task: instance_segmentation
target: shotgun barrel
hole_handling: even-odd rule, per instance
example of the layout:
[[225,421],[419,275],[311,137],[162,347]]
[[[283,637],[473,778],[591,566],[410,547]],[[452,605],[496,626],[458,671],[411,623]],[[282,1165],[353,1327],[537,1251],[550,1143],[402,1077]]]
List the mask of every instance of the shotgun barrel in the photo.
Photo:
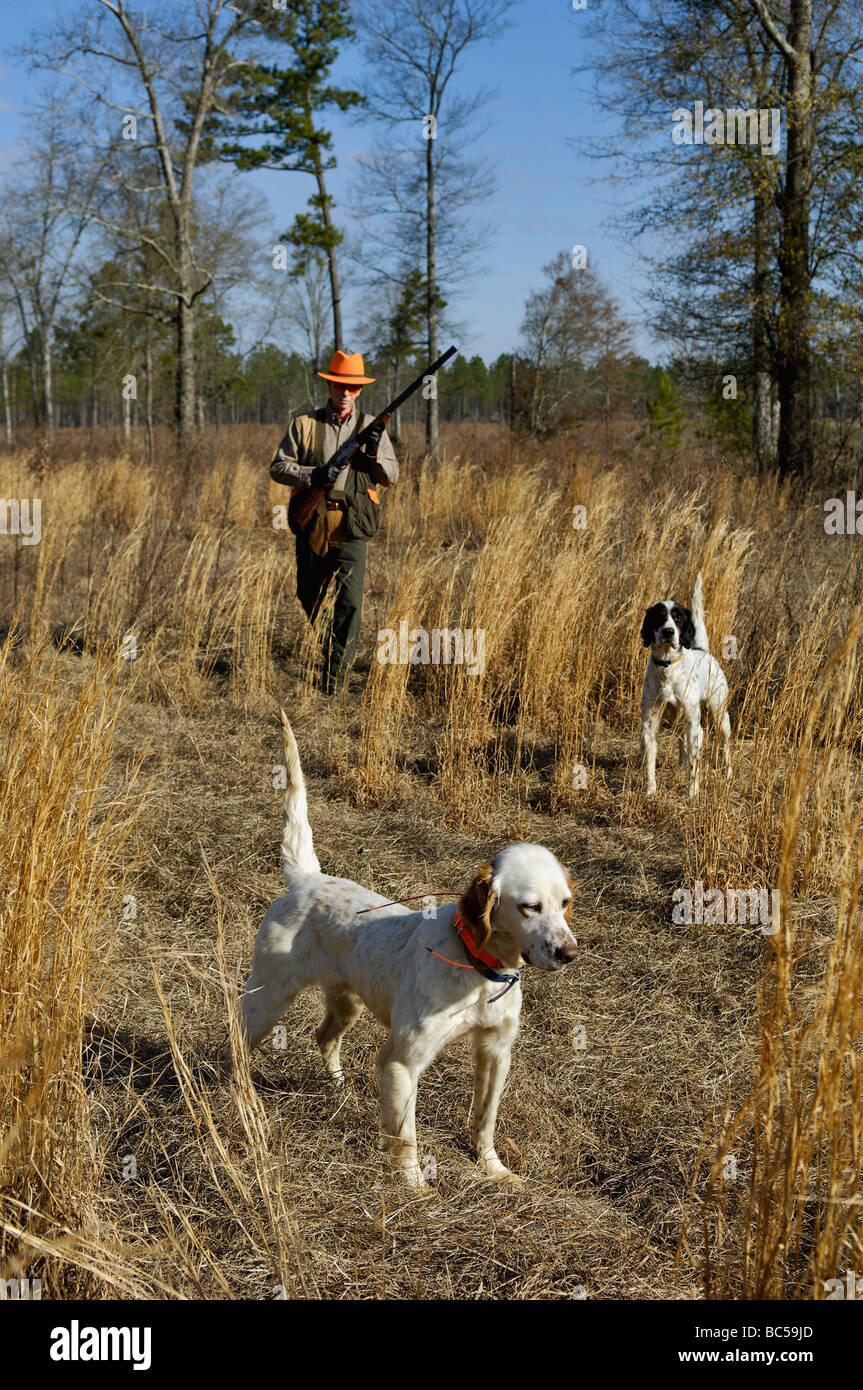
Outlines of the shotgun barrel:
[[448,350],[429,366],[407,387],[376,417],[374,421],[356,436],[356,441],[359,446],[367,432],[377,425],[383,423],[422,386],[426,379],[434,376],[437,372],[458,350],[453,344]]

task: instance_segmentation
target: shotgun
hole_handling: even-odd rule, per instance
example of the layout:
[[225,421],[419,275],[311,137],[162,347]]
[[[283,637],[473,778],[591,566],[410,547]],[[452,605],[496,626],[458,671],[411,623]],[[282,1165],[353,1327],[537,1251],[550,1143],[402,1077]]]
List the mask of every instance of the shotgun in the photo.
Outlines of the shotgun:
[[[331,462],[338,464],[340,468],[360,449],[371,431],[377,426],[384,425],[394,412],[403,404],[457,352],[454,344],[432,364],[424,369],[417,378],[392,401],[366,426],[354,436],[343,444]],[[322,487],[299,488],[291,497],[288,519],[291,531],[295,534],[305,529],[311,521],[326,490]]]

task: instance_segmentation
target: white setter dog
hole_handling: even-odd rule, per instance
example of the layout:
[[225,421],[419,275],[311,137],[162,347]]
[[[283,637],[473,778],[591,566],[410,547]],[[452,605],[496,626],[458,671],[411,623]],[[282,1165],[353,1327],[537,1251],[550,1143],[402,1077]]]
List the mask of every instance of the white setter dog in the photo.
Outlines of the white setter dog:
[[[382,1130],[401,1175],[412,1188],[426,1186],[416,1150],[415,1105],[420,1075],[448,1043],[469,1033],[473,1042],[474,1092],[471,1137],[482,1176],[505,1181],[520,1181],[500,1160],[493,1145],[496,1116],[518,1029],[522,998],[519,972],[525,963],[554,972],[575,958],[576,942],[568,923],[572,905],[572,881],[553,854],[539,845],[519,844],[506,848],[480,869],[458,904],[413,913],[355,883],[323,874],[313,848],[304,781],[296,742],[285,712],[281,710],[288,781],[283,814],[282,867],[289,891],[270,907],[256,935],[252,970],[241,1004],[241,1034],[252,1048],[270,1032],[300,990],[319,985],[325,996],[326,1016],[315,1034],[330,1078],[343,1085],[340,1051],[344,1034],[359,1014],[361,1000],[389,1031],[377,1058]],[[231,1063],[230,1044],[222,1055],[227,1071]]]
[[667,709],[682,711],[685,721],[680,750],[681,763],[689,766],[689,797],[694,797],[699,791],[699,758],[702,745],[701,706],[707,704],[722,735],[726,777],[731,778],[730,747],[731,726],[727,710],[728,685],[720,665],[710,653],[705,621],[701,575],[699,571],[693,590],[691,611],[671,599],[655,604],[646,611],[641,631],[643,643],[651,652],[644,680],[641,703],[642,735],[641,746],[646,758],[646,795],[653,796],[656,792],[657,735],[662,716]]

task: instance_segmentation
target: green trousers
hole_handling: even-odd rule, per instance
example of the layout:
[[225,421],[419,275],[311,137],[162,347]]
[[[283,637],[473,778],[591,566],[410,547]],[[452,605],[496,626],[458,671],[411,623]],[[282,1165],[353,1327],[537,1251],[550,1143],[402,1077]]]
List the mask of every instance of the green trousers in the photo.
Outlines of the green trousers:
[[367,544],[365,539],[350,540],[330,549],[323,558],[313,552],[304,533],[296,535],[297,595],[310,622],[314,623],[332,581],[335,586],[332,616],[326,620],[321,630],[322,657],[321,684],[329,694],[341,687],[354,660],[360,627]]

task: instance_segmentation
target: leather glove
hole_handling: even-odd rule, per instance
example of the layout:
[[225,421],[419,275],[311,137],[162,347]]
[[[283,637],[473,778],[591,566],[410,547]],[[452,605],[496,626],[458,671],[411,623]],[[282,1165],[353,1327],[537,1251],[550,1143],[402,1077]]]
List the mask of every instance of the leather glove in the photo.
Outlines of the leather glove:
[[329,463],[315,467],[310,474],[310,487],[329,487],[333,485],[343,465],[334,458]]
[[384,430],[384,424],[379,424],[371,427],[367,436],[363,444],[362,451],[369,460],[376,461],[379,446]]

